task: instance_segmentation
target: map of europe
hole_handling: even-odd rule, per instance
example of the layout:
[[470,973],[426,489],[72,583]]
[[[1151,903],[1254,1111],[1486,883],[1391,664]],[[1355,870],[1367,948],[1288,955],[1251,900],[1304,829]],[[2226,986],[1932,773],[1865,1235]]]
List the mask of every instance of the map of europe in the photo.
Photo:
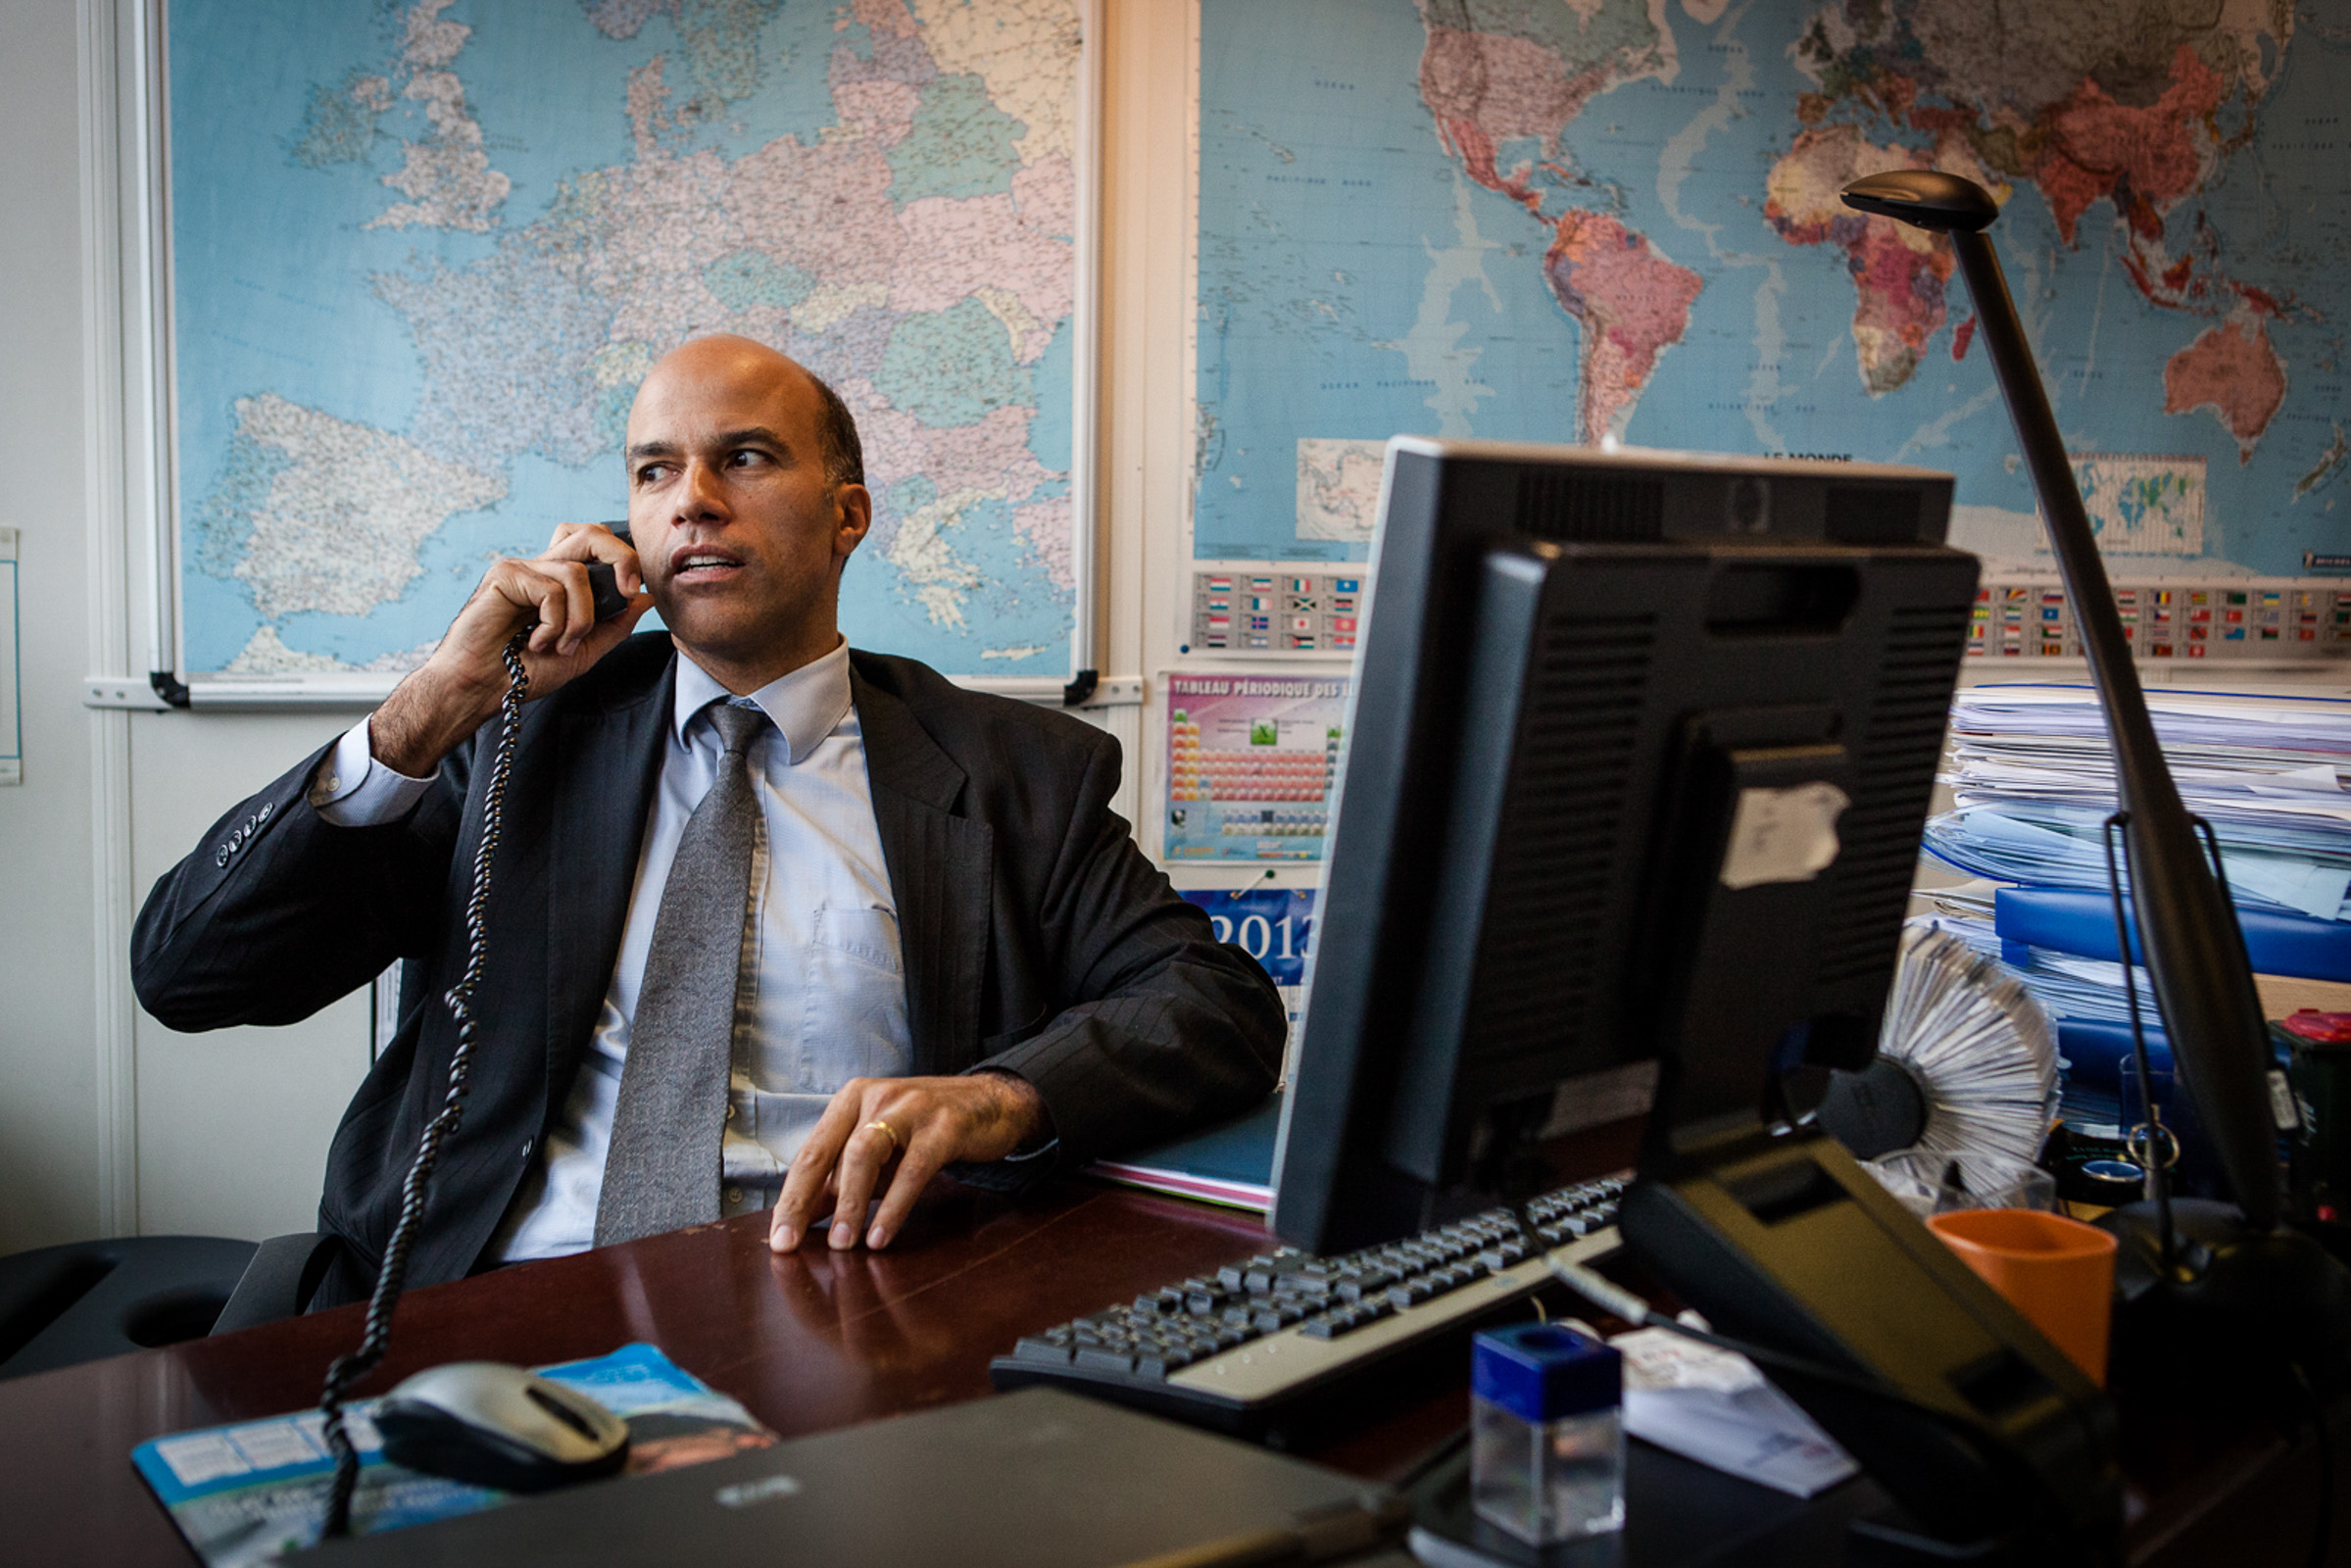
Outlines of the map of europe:
[[968,675],[1067,675],[1073,606],[1071,496],[1079,14],[1074,0],[177,0],[170,8],[171,177],[183,668],[199,675],[395,674],[422,662],[491,558],[538,553],[558,523],[623,516],[622,431],[636,385],[659,357],[691,336],[732,330],[776,346],[832,382],[859,420],[876,523],[843,579],[842,623],[851,640]]
[[1194,551],[1198,559],[1348,561],[1367,554],[1382,443],[1394,433],[1838,457],[1947,468],[1959,477],[1951,541],[2009,566],[2046,566],[2032,492],[1947,242],[1842,207],[1840,187],[1869,172],[1934,167],[1978,181],[2004,209],[1992,231],[2110,564],[2121,575],[2301,575],[2309,552],[2341,560],[2351,545],[2343,358],[2351,307],[2343,88],[2351,76],[2351,4],[2343,0],[1200,0]]

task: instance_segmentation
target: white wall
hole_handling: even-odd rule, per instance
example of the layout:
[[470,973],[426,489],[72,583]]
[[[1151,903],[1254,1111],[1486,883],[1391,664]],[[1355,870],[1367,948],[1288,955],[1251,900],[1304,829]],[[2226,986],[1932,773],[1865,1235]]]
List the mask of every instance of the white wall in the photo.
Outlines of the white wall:
[[[137,1230],[141,1234],[194,1233],[260,1238],[313,1228],[330,1134],[368,1064],[368,999],[363,990],[293,1027],[236,1028],[190,1036],[167,1028],[140,1010],[135,1021]],[[242,714],[169,712],[132,715],[130,876],[141,900],[154,881],[205,838],[205,830],[233,805],[334,737],[355,719],[352,713]]]
[[91,722],[76,699],[88,637],[81,404],[81,334],[74,8],[71,0],[11,0],[0,8],[0,524],[21,528],[24,783],[0,789],[0,1252],[90,1235],[100,1226],[92,919]]

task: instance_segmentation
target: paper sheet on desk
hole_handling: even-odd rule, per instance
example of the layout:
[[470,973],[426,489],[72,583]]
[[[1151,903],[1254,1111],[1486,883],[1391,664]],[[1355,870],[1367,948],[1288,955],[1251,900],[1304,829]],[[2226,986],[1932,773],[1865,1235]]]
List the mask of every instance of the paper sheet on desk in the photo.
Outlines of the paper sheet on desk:
[[1793,1402],[1773,1386],[1744,1358],[1659,1329],[1643,1329],[1618,1336],[1609,1343],[1624,1356],[1623,1419],[1628,1433],[1694,1461],[1799,1497],[1809,1497],[1858,1473],[1859,1466]]

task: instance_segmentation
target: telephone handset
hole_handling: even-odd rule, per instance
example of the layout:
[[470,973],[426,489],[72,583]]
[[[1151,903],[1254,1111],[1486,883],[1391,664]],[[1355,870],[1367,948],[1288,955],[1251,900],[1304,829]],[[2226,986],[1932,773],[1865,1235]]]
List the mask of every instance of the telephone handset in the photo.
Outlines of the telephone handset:
[[[593,562],[587,564],[586,570],[594,600],[595,617],[599,622],[612,619],[627,609],[630,600],[618,590],[614,566],[603,562]],[[623,520],[604,524],[621,542],[634,545],[627,523]]]
[[[429,1181],[444,1143],[459,1127],[468,1087],[475,1024],[471,1001],[481,979],[486,956],[486,913],[492,869],[502,832],[504,800],[529,679],[521,655],[530,635],[527,627],[514,633],[501,653],[511,682],[501,704],[499,729],[484,788],[471,889],[465,910],[467,956],[463,975],[444,998],[458,1028],[442,1108],[426,1126],[402,1189],[401,1208],[369,1299],[361,1346],[330,1364],[319,1405],[325,1444],[335,1460],[321,1539],[346,1537],[359,1457],[346,1433],[343,1400],[349,1388],[379,1365],[385,1356],[393,1311],[403,1291],[409,1258],[426,1202]],[[586,566],[597,621],[610,620],[630,607],[611,564],[593,561]],[[428,1467],[428,1451],[421,1449],[392,1455],[415,1468]],[[625,521],[605,524],[622,542],[632,542]],[[393,1431],[385,1431],[387,1449],[397,1446]]]

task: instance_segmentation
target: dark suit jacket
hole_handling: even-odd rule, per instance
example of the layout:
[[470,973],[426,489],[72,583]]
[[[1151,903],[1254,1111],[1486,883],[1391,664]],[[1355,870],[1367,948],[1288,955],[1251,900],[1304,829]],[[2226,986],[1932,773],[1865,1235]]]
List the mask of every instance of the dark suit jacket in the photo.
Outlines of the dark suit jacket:
[[[1056,1169],[1084,1162],[1244,1108],[1272,1087],[1286,1024],[1277,993],[1250,957],[1213,940],[1206,916],[1177,897],[1107,807],[1121,764],[1114,739],[1066,715],[963,690],[913,661],[855,652],[851,669],[879,832],[901,925],[915,1073],[955,1073],[983,1063],[1019,1074],[1039,1089],[1059,1139]],[[331,826],[306,803],[320,752],[231,810],[151,893],[133,934],[134,980],[141,1003],[164,1023],[184,1030],[297,1021],[404,958],[400,1028],[349,1106],[329,1153],[319,1226],[341,1238],[360,1277],[373,1275],[397,1215],[400,1188],[423,1126],[442,1102],[456,1029],[441,999],[465,964],[465,913],[496,719],[444,760],[438,780],[402,822],[364,829]],[[470,1094],[460,1129],[445,1145],[409,1278],[417,1285],[463,1276],[472,1267],[566,1100],[613,968],[671,710],[675,657],[664,634],[639,634],[550,699],[529,705],[518,735],[488,909],[488,949]]]

